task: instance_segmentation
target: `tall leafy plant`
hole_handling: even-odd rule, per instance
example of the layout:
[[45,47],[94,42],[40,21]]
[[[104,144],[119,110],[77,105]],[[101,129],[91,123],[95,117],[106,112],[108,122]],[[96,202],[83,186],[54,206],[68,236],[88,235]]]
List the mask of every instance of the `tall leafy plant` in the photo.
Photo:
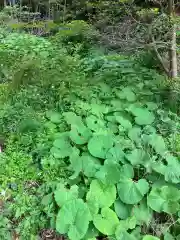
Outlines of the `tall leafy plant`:
[[167,217],[175,219],[174,226],[179,220],[180,200],[180,191],[177,186],[180,182],[180,164],[177,157],[173,156],[168,150],[164,136],[159,134],[158,129],[158,116],[156,112],[157,105],[152,102],[145,102],[140,104],[138,101],[139,95],[138,91],[123,86],[121,89],[114,92],[109,93],[113,100],[107,99],[106,104],[100,103],[93,103],[79,102],[78,105],[85,114],[81,117],[74,112],[65,112],[63,115],[69,129],[68,131],[57,134],[53,143],[51,150],[51,159],[54,158],[60,161],[68,161],[69,165],[69,170],[73,173],[70,177],[70,182],[76,182],[77,185],[71,184],[70,189],[66,184],[58,187],[54,194],[56,202],[60,208],[56,220],[56,228],[59,233],[67,235],[70,240],[81,239],[87,240],[94,239],[101,234],[117,240],[130,239],[159,239],[161,234],[169,234],[170,226],[165,233],[163,231],[155,236],[147,235],[142,231],[138,232],[139,226],[145,226],[151,229],[151,225],[156,219],[156,215],[160,216],[164,213]]

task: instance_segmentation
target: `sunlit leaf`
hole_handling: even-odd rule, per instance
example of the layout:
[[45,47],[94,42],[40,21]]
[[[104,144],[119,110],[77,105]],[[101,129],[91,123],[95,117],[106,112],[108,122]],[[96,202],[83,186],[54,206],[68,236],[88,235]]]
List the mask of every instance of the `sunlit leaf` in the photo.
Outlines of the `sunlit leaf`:
[[102,208],[101,212],[102,213],[95,216],[94,217],[93,222],[96,228],[102,233],[106,235],[113,235],[115,233],[117,225],[118,225],[119,221],[117,216],[115,212],[109,208]]
[[111,136],[101,135],[97,135],[95,136],[94,136],[89,140],[88,145],[88,149],[92,156],[100,158],[105,158],[108,151],[113,145],[113,140]]
[[165,212],[171,214],[175,213],[179,210],[180,206],[180,205],[178,202],[180,199],[180,190],[176,189],[178,188],[168,186],[164,186],[160,188],[153,188],[147,198],[147,200],[148,206],[149,206],[154,210],[158,212]]
[[59,211],[57,216],[56,223],[56,230],[61,234],[68,234],[69,239],[74,240],[78,240],[82,239],[85,235],[88,229],[90,219],[91,219],[90,213],[86,203],[85,203],[80,199],[77,199],[66,202]]
[[116,189],[115,185],[108,185],[104,184],[97,180],[93,180],[90,185],[90,189],[87,195],[86,199],[89,201],[97,201],[100,208],[106,207],[110,207],[114,202],[116,198]]
[[75,185],[73,186],[69,189],[65,188],[62,184],[61,187],[60,185],[56,191],[55,190],[54,196],[57,204],[61,207],[69,201],[74,200],[72,199],[77,199],[78,197],[78,187]]

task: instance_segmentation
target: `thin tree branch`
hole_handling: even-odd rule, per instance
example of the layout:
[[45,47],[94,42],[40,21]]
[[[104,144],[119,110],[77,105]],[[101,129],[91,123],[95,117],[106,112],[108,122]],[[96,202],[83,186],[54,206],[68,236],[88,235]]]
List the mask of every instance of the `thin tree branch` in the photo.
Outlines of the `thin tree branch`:
[[167,75],[169,76],[169,72],[168,67],[167,69],[162,58],[159,52],[158,51],[156,43],[153,35],[151,35],[152,43],[153,43],[152,46],[157,58],[158,58],[158,59],[162,66]]

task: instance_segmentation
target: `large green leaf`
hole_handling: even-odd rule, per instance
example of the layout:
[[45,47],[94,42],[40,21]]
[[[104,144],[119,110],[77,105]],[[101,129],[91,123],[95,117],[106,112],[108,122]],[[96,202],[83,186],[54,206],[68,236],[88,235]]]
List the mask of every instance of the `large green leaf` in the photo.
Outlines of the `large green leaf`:
[[141,225],[145,223],[148,227],[152,219],[153,214],[152,216],[152,212],[153,213],[151,209],[147,206],[147,204],[145,200],[142,200],[139,205],[134,206],[133,211],[133,215],[136,217],[137,221],[138,224]]
[[49,114],[50,120],[52,123],[58,124],[62,122],[62,115],[56,112],[53,112]]
[[129,233],[124,229],[120,227],[118,227],[115,234],[116,235],[116,239],[119,240],[137,240],[133,235]]
[[135,117],[135,122],[139,125],[149,125],[153,123],[155,119],[155,117],[153,113],[151,112],[146,108],[134,107],[134,105],[131,105],[133,106],[128,109]]
[[63,134],[53,142],[53,146],[55,146],[51,148],[51,155],[52,153],[55,158],[64,158],[70,156],[72,153],[72,147],[70,143],[67,135]]
[[75,199],[79,198],[78,197],[78,187],[75,185],[73,186],[69,189],[65,188],[64,185],[60,185],[56,191],[55,190],[54,196],[57,204],[61,207],[69,201]]
[[100,119],[95,116],[91,115],[92,116],[88,116],[86,119],[86,123],[88,128],[94,131],[96,131],[100,129],[101,128],[105,128],[105,123],[104,121]]
[[105,159],[107,153],[110,148],[113,147],[113,139],[112,137],[107,135],[108,136],[104,135],[96,135],[92,137],[89,141],[88,145],[88,149],[92,156],[100,158]]
[[114,208],[116,213],[120,219],[128,219],[126,218],[130,217],[132,209],[132,205],[125,204],[119,199],[117,199],[114,203]]
[[118,125],[114,123],[108,122],[107,124],[107,128],[108,128],[110,132],[115,134],[118,133],[119,129],[118,130]]
[[111,102],[110,103],[113,107],[112,108],[112,112],[113,110],[116,111],[123,111],[124,110],[123,103],[121,100],[117,99],[113,99],[109,101]]
[[110,148],[106,155],[106,159],[108,159],[112,161],[117,163],[121,162],[123,163],[125,162],[124,157],[125,155],[121,148],[121,145],[120,144],[116,144],[114,147]]
[[149,143],[155,150],[158,154],[164,155],[167,151],[165,143],[163,137],[157,134],[154,134],[150,135]]
[[63,116],[65,117],[66,122],[70,125],[75,125],[80,127],[84,127],[84,125],[82,121],[82,119],[79,115],[78,117],[74,112],[65,112],[64,114],[63,112]]
[[59,157],[59,159],[62,158],[62,151],[60,149],[53,147],[50,149],[50,153],[54,156],[53,157],[58,159]]
[[109,106],[101,104],[92,103],[91,105],[90,103],[90,106],[91,110],[90,110],[92,114],[97,116],[97,117],[101,118],[104,116],[102,115],[108,113],[109,109]]
[[[164,240],[175,240],[175,238],[168,232],[167,231],[164,235]],[[178,240],[178,238],[176,239]]]
[[116,198],[116,187],[113,185],[106,185],[97,180],[93,180],[90,185],[90,189],[88,193],[87,194],[87,198],[86,196],[87,201],[94,201],[98,202],[99,207],[101,208],[106,207],[110,207],[114,202]]
[[96,198],[97,197],[93,197],[91,194],[91,197],[88,197],[87,195],[87,204],[91,215],[91,219],[93,219],[93,218],[97,213],[98,215],[99,207],[99,203]]
[[[125,151],[134,149],[135,148],[135,144],[129,139],[125,137],[127,136],[116,135],[114,138],[117,146],[122,150],[125,152]],[[123,164],[123,161],[122,162]]]
[[151,134],[156,134],[156,128],[151,125],[147,125],[143,127],[143,133],[146,134],[150,135]]
[[177,213],[180,208],[180,205],[178,201],[180,200],[180,190],[177,189],[177,188],[169,186],[164,186],[160,188],[153,188],[148,196],[147,200],[148,206],[149,206],[154,210],[158,212],[165,212],[171,214]]
[[70,139],[76,144],[80,145],[84,144],[88,142],[92,134],[90,130],[91,129],[89,129],[85,127],[80,127],[77,125],[71,125],[71,130],[69,134],[70,135]]
[[96,228],[102,233],[109,236],[115,234],[116,228],[118,226],[119,222],[118,218],[115,212],[109,208],[102,208],[101,212],[102,213],[95,216],[94,217],[93,222]]
[[84,238],[82,239],[87,240],[96,240],[97,235],[98,237],[99,232],[98,231],[93,224],[94,223],[90,223],[89,226],[88,230]]
[[135,204],[141,201],[144,196],[148,191],[149,190],[149,186],[148,182],[144,179],[141,179],[136,182],[131,179],[134,177],[134,174],[130,166],[129,165],[125,165],[122,169],[122,173],[121,173],[123,177],[122,178],[120,181],[121,182],[117,184],[118,194],[121,201],[127,204]]
[[72,240],[78,240],[82,239],[85,235],[88,229],[90,219],[91,219],[90,213],[86,203],[82,202],[84,201],[80,199],[77,199],[69,201],[65,204],[64,204],[58,213],[56,221],[56,230],[61,234],[68,234],[69,239]]
[[89,177],[93,177],[96,173],[100,167],[101,165],[98,159],[95,158],[88,154],[84,154],[83,156],[75,156],[70,158],[71,163],[70,168],[70,169],[74,171],[74,173],[72,177],[71,175],[71,179],[73,179],[77,177],[80,173],[81,171],[85,176]]
[[137,127],[132,127],[134,128],[130,129],[129,128],[128,137],[136,143],[139,143],[140,140],[141,128]]
[[135,237],[136,240],[142,240],[142,234],[141,236],[142,230],[140,226],[136,226],[136,228],[132,230],[131,234]]
[[165,169],[165,180],[169,182],[176,183],[174,184],[180,183],[180,162],[176,157],[169,155],[167,157],[166,155],[166,160],[168,163],[168,164]]
[[120,223],[120,225],[126,229],[126,230],[130,229],[134,229],[135,228],[137,224],[137,220],[135,216],[130,216],[132,217],[129,217],[125,220],[121,220]]
[[125,181],[130,179],[134,177],[134,172],[133,167],[129,164],[124,164],[121,168],[121,175],[120,173],[121,177],[121,181],[125,180]]
[[135,240],[135,239],[134,235],[131,234],[126,231],[129,229],[134,229],[136,225],[136,218],[134,217],[130,217],[125,220],[121,220],[117,228],[116,229],[115,235],[117,240]]
[[126,87],[122,89],[122,91],[116,93],[119,98],[121,99],[125,99],[130,102],[134,102],[136,100],[136,96],[134,92],[133,92],[131,88],[127,87]]
[[159,107],[158,106],[156,103],[152,102],[147,102],[146,104],[148,109],[151,110],[155,110]]
[[147,235],[143,237],[143,240],[161,240],[159,238],[151,235]]
[[133,127],[132,126],[131,122],[127,119],[121,116],[116,116],[116,121],[122,126],[124,130],[129,130]]
[[113,162],[110,160],[105,160],[104,164],[96,174],[95,177],[100,180],[105,184],[115,184],[119,182],[120,180],[120,173],[121,175],[120,169],[120,165],[117,163]]
[[146,154],[146,153],[143,149],[139,149],[135,148],[131,153],[126,155],[126,157],[130,162],[131,164],[135,166],[136,165],[143,164],[145,160]]

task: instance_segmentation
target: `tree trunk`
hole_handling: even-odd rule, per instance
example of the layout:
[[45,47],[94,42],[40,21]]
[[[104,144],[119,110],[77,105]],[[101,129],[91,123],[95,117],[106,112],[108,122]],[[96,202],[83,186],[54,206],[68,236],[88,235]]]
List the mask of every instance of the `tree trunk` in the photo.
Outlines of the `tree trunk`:
[[175,17],[175,7],[174,0],[168,0],[168,11],[170,22],[170,38],[169,55],[169,60],[170,64],[169,69],[169,74],[170,78],[177,78],[178,74],[177,65],[177,56],[176,47],[177,49],[176,42],[176,26],[173,22],[173,18]]
[[66,4],[67,4],[66,0],[64,2],[63,15],[63,24],[65,22],[66,12]]

